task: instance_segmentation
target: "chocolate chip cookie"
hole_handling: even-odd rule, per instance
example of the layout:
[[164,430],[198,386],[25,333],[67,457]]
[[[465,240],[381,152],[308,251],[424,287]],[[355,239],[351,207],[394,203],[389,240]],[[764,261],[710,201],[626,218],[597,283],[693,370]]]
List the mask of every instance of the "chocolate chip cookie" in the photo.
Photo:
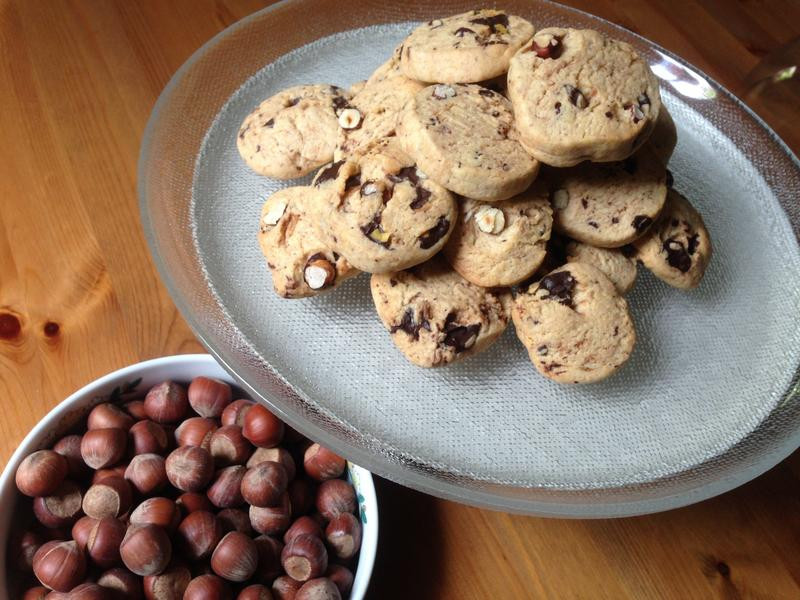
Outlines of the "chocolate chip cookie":
[[518,143],[511,103],[500,94],[474,84],[438,84],[421,89],[407,105],[398,123],[398,135],[405,149],[428,175],[442,185],[460,195],[483,201],[495,201],[507,199],[527,189],[536,176],[539,165]]
[[485,287],[513,286],[531,276],[544,260],[547,242],[551,235],[552,213],[546,188],[535,184],[530,189],[509,200],[488,204],[469,199],[461,200],[461,213],[454,230],[442,253],[453,268],[463,277],[472,283]]
[[426,82],[456,83],[460,82],[471,83],[489,79],[505,73],[508,69],[509,61],[514,54],[534,33],[533,25],[524,19],[495,10],[485,9],[473,11],[441,19],[434,19],[416,28],[404,42],[401,55],[401,69],[409,78]]
[[311,207],[320,236],[331,247],[359,269],[374,273],[389,272],[409,267],[427,260],[442,248],[450,234],[458,214],[455,201],[451,193],[428,177],[400,147],[395,138],[385,138],[345,160],[336,162],[320,170],[312,185],[326,192],[323,199]]
[[635,249],[629,246],[619,249],[599,248],[571,240],[566,247],[566,258],[568,263],[579,262],[596,267],[610,279],[618,292],[623,295],[633,287],[637,273],[637,266],[634,257]]
[[670,188],[665,208],[659,219],[647,235],[634,242],[636,257],[657,277],[676,288],[689,289],[696,287],[701,280],[712,255],[711,239],[701,216],[681,194]]
[[667,192],[665,167],[653,151],[647,145],[634,155],[623,161],[611,163],[584,163],[568,169],[548,169],[544,175],[549,182],[554,212],[554,229],[576,240],[598,247],[618,247],[628,244],[645,233],[658,216],[663,207]]
[[635,342],[635,332],[625,299],[618,294],[613,284],[599,269],[583,263],[575,262],[561,267],[545,276],[515,297],[512,314],[518,337],[525,346],[534,365],[544,376],[561,383],[589,383],[604,379],[619,369],[629,358]]
[[237,147],[241,156],[250,168],[259,174],[280,179],[296,178],[309,173],[332,160],[339,128],[338,120],[339,114],[350,98],[349,92],[335,86],[319,85],[305,85],[292,87],[267,99],[245,119],[237,134]]
[[503,333],[510,319],[510,293],[506,291],[493,291],[471,284],[451,269],[440,256],[421,265],[398,272],[373,275],[371,279],[372,296],[379,316],[399,350],[413,363],[422,367],[441,366],[477,353],[488,347]]
[[307,185],[282,189],[271,196],[264,204],[261,213],[258,236],[260,245],[272,275],[273,286],[277,294],[285,298],[299,298],[311,296],[330,290],[343,281],[360,273],[343,258],[320,240],[305,208],[306,204],[320,202],[321,192]]
[[661,103],[658,82],[646,63],[629,44],[608,38],[596,31],[559,28],[548,28],[540,31],[511,60],[508,76],[508,92],[513,104],[519,132],[525,148],[544,164],[561,167],[572,166],[584,160],[599,162],[622,160],[634,152],[649,136],[659,115]]

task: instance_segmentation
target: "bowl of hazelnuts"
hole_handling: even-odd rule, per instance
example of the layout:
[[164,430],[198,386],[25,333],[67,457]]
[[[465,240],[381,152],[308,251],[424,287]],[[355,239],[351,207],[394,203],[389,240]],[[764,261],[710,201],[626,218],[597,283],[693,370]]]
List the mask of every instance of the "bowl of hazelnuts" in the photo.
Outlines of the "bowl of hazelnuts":
[[362,599],[366,594],[377,547],[377,500],[371,474],[288,427],[263,406],[244,397],[227,373],[208,355],[183,355],[150,360],[116,371],[89,384],[59,404],[26,436],[0,476],[0,600],[139,600],[317,600]]

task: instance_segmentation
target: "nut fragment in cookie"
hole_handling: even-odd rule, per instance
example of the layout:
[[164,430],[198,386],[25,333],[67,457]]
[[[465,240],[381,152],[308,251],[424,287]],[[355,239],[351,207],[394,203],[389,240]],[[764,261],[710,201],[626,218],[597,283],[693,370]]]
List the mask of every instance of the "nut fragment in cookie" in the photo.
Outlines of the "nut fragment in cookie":
[[527,189],[536,176],[539,164],[519,144],[510,102],[500,94],[474,84],[438,84],[421,89],[406,106],[398,124],[398,136],[404,148],[415,160],[421,169],[440,184],[462,196],[484,201],[495,201],[509,198]]
[[403,271],[373,275],[371,279],[372,296],[380,318],[398,349],[414,364],[424,367],[441,366],[482,351],[494,342],[504,331],[510,318],[510,292],[489,290],[470,283],[458,275],[438,256],[425,263]]
[[384,138],[340,162],[324,167],[312,183],[317,189],[327,192],[322,200],[310,207],[319,236],[332,248],[357,268],[370,272],[389,272],[409,267],[428,260],[442,248],[450,234],[458,214],[453,195],[421,171],[410,157],[402,151],[395,138]]
[[403,43],[400,61],[400,67],[405,75],[417,81],[451,83],[471,83],[489,79],[505,73],[508,69],[509,60],[514,54],[534,33],[533,25],[524,19],[498,10],[482,9],[428,22],[416,28]]
[[581,262],[595,267],[604,273],[612,282],[619,294],[626,294],[633,286],[637,273],[637,267],[635,259],[629,256],[621,249],[599,248],[571,240],[566,246],[567,262]]
[[651,228],[647,235],[635,241],[636,257],[656,276],[672,286],[683,289],[690,289],[698,286],[712,257],[712,247],[710,237],[701,216],[688,201],[674,189],[670,189],[664,209],[658,220]]
[[487,287],[512,286],[528,278],[538,269],[546,254],[546,245],[551,235],[552,213],[546,189],[535,183],[530,189],[509,200],[490,204],[464,199],[460,202],[461,212],[454,230],[442,252],[453,268],[463,277],[474,284]]
[[514,55],[510,63],[508,78],[508,94],[513,104],[521,142],[530,153],[545,164],[561,167],[573,166],[584,160],[599,162],[622,160],[636,150],[650,135],[660,112],[661,104],[658,82],[646,62],[629,44],[608,38],[596,31],[559,28],[549,28],[540,31]]
[[518,337],[525,346],[534,365],[544,376],[561,383],[587,383],[602,380],[617,371],[631,355],[635,341],[635,332],[625,299],[617,292],[612,282],[598,269],[582,262],[572,262],[546,275],[537,283],[515,296],[512,314]]
[[598,247],[619,247],[627,244],[646,233],[663,208],[667,193],[666,172],[663,164],[648,144],[634,155],[623,161],[611,163],[585,163],[566,169],[544,169],[539,181],[548,181],[554,213],[554,229],[576,240]]
[[332,159],[339,127],[338,118],[342,108],[347,106],[350,96],[349,92],[334,86],[322,85],[294,86],[262,102],[244,121],[237,134],[237,147],[241,156],[250,168],[258,174],[283,179],[297,178],[311,172]]
[[259,242],[272,276],[273,287],[278,295],[287,298],[299,298],[311,296],[330,289],[358,273],[344,258],[331,250],[318,236],[306,209],[307,205],[322,202],[327,193],[309,186],[297,186],[283,189],[273,194],[263,205],[259,226]]

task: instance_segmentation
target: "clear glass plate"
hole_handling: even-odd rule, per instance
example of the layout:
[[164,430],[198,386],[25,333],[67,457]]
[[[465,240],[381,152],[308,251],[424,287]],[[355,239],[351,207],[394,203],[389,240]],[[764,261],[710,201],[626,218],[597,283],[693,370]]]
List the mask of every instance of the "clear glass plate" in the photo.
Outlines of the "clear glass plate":
[[625,369],[606,382],[585,386],[559,386],[537,375],[511,330],[485,354],[440,370],[423,370],[410,365],[395,349],[372,308],[367,276],[358,277],[332,294],[293,302],[275,297],[256,239],[258,213],[266,195],[289,184],[254,175],[239,160],[234,139],[241,120],[260,100],[292,84],[306,83],[350,84],[370,75],[416,22],[473,8],[466,2],[359,3],[294,0],[276,4],[232,26],[202,47],[175,75],[158,101],[145,134],[138,171],[142,220],[154,259],[179,309],[207,348],[243,385],[295,427],[374,472],[431,494],[483,506],[544,515],[599,517],[628,515],[672,508],[715,495],[751,479],[789,454],[799,443],[798,367],[800,363],[800,246],[800,164],[780,140],[729,92],[679,59],[634,34],[581,12],[542,1],[501,2],[497,5],[531,20],[538,27],[557,25],[596,29],[633,44],[652,65],[679,130],[679,145],[670,165],[678,188],[692,200],[707,219],[716,252],[703,284],[690,294],[667,287],[643,270],[629,298],[640,342]]

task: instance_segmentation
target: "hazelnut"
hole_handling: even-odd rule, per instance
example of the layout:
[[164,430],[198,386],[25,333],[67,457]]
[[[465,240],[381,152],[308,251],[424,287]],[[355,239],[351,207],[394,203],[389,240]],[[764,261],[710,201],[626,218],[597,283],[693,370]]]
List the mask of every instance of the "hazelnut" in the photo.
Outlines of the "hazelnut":
[[187,413],[189,408],[188,397],[185,389],[177,383],[170,381],[165,381],[155,386],[148,391],[144,401],[144,408],[148,418],[159,423],[175,423],[183,419]]
[[81,508],[81,491],[77,484],[69,480],[64,480],[52,495],[36,497],[33,502],[33,512],[39,522],[47,528],[71,527],[78,518]]
[[169,538],[164,530],[154,525],[131,525],[128,530],[120,546],[119,550],[122,561],[129,570],[137,575],[144,576],[153,575],[163,572],[169,563],[172,555],[172,546]]
[[254,539],[258,553],[258,566],[257,573],[260,580],[264,582],[272,581],[274,578],[283,573],[283,568],[281,562],[281,553],[285,545],[275,538],[268,535],[261,535]]
[[96,583],[86,582],[71,590],[68,596],[68,600],[113,600],[114,597],[112,592],[106,588],[98,585]]
[[306,450],[304,454],[304,467],[307,474],[314,479],[318,481],[323,481],[340,477],[344,472],[346,465],[345,459],[341,457],[317,443],[312,443]]
[[362,536],[362,529],[360,521],[351,513],[341,513],[332,519],[328,524],[325,531],[325,538],[334,555],[338,558],[344,560],[348,560],[354,557],[360,549]]
[[241,590],[237,596],[237,600],[273,600],[273,595],[269,588],[260,584],[253,584]]
[[18,490],[23,494],[31,497],[52,495],[67,477],[69,467],[67,459],[60,454],[52,450],[40,450],[29,455],[22,461],[17,469],[15,479]]
[[81,550],[85,550],[89,537],[96,524],[99,520],[87,516],[83,516],[75,522],[71,530],[71,536]]
[[104,428],[87,431],[83,436],[81,442],[81,454],[85,463],[93,469],[100,469],[112,466],[120,462],[125,455],[127,440],[127,434],[125,430],[117,428]]
[[309,259],[304,269],[304,279],[310,289],[317,290],[331,286],[335,282],[336,276],[336,267],[329,261],[320,255]]
[[239,399],[226,406],[221,415],[221,423],[223,426],[230,425],[237,425],[242,427],[246,413],[254,404],[251,400],[243,399]]
[[83,580],[86,570],[86,563],[83,554],[74,541],[51,541],[42,545],[33,557],[33,571],[38,580],[47,587],[58,592],[69,592]]
[[120,600],[140,600],[143,598],[142,581],[140,577],[130,572],[124,568],[113,568],[103,573],[98,577],[97,582],[100,586],[110,589],[115,595],[115,599]]
[[144,405],[144,400],[134,400],[128,402],[123,405],[124,410],[133,417],[136,421],[144,420],[148,418]]
[[120,560],[119,547],[126,533],[126,525],[115,518],[108,517],[95,521],[87,539],[85,548],[91,560],[101,568],[108,568],[117,564]]
[[135,525],[140,525],[151,524],[161,527],[169,532],[174,531],[177,527],[181,520],[181,515],[175,502],[168,498],[162,497],[153,497],[145,500],[136,507],[131,514],[129,520],[130,524]]
[[219,508],[229,508],[241,505],[244,501],[241,489],[243,479],[247,471],[246,467],[242,465],[235,465],[219,470],[215,478],[207,492],[207,496],[213,505]]
[[245,510],[233,508],[227,508],[217,512],[217,519],[221,525],[224,532],[237,531],[248,535],[252,535],[253,531],[249,516]]
[[167,478],[164,457],[157,454],[150,453],[148,454],[141,454],[134,456],[125,471],[124,477],[138,493],[146,496],[159,491],[167,485]]
[[211,557],[211,567],[216,574],[229,581],[240,582],[248,580],[255,572],[258,565],[258,554],[255,542],[245,534],[234,531],[226,534],[216,547]]
[[553,204],[553,208],[557,210],[562,210],[566,208],[569,202],[569,192],[565,189],[558,189],[552,192],[551,199]]
[[201,491],[207,486],[214,474],[213,459],[207,451],[199,447],[189,446],[184,446],[178,448],[169,454],[166,460],[166,473],[171,484],[182,491],[195,492]]
[[187,492],[180,495],[176,500],[176,506],[181,509],[184,515],[197,511],[206,511],[211,512],[215,509],[213,505],[205,494],[193,492]]
[[252,506],[263,507],[273,506],[278,503],[287,491],[288,477],[285,468],[280,463],[268,461],[260,463],[246,471],[241,482],[241,493],[244,500]]
[[288,544],[296,535],[307,534],[314,535],[322,539],[323,535],[322,527],[318,521],[308,516],[302,516],[295,520],[285,533],[283,538],[284,542]]
[[341,600],[342,597],[338,588],[329,578],[321,577],[309,581],[303,584],[295,596],[295,600]]
[[485,233],[496,235],[503,231],[505,227],[505,216],[502,210],[491,206],[483,206],[474,213],[474,219],[479,230]]
[[316,501],[316,508],[328,522],[340,514],[345,513],[352,513],[356,511],[357,506],[356,495],[352,485],[345,481],[340,479],[333,479],[322,483],[318,489]]
[[306,534],[301,534],[292,539],[284,548],[281,555],[281,562],[286,573],[295,580],[304,582],[321,576],[326,571],[328,564],[328,556],[323,542],[317,536]]
[[273,196],[265,203],[263,215],[261,221],[264,226],[269,227],[275,226],[279,222],[285,211],[288,204],[283,198],[277,198]]
[[193,410],[203,417],[219,417],[223,411],[232,401],[232,392],[231,388],[228,384],[213,378],[201,376],[193,379],[188,388],[188,400]]
[[314,505],[315,499],[315,492],[313,484],[308,479],[296,479],[289,483],[288,490],[292,508],[292,515],[296,517],[308,513]]
[[452,86],[441,84],[437,84],[439,85],[435,85],[432,93],[433,97],[441,100],[449,98],[456,96],[456,91]]
[[115,428],[128,431],[134,423],[134,419],[126,412],[121,408],[114,404],[108,403],[103,403],[97,405],[92,409],[87,418],[87,430]]
[[118,476],[110,476],[91,486],[86,492],[83,499],[83,512],[88,516],[98,519],[109,517],[117,518],[125,514],[131,508],[133,496],[130,484],[124,479]]
[[176,543],[179,544],[187,558],[191,560],[201,560],[209,557],[212,553],[224,534],[222,526],[213,513],[203,511],[196,511],[187,515],[179,525],[177,531]]
[[169,447],[169,442],[166,431],[161,425],[149,420],[141,420],[134,424],[129,431],[129,451],[133,456],[143,454],[164,454]]
[[81,435],[67,435],[59,440],[53,447],[53,451],[63,456],[67,460],[68,466],[68,476],[75,480],[83,480],[89,476],[91,469],[85,463],[81,454],[80,448],[82,437]]
[[43,600],[48,594],[51,591],[45,587],[41,586],[38,586],[27,589],[22,596],[22,600]]
[[284,532],[290,524],[291,518],[291,505],[287,494],[283,494],[280,502],[277,506],[269,507],[263,507],[251,506],[249,510],[250,521],[254,529],[261,534],[275,535]]
[[233,597],[229,585],[222,579],[214,575],[207,574],[196,577],[190,581],[183,596],[183,600],[229,600]]
[[[257,448],[248,460],[246,466],[251,468],[263,462],[276,462],[281,464],[285,470],[289,481],[293,480],[296,475],[296,466],[291,454],[284,448],[278,447],[273,448]],[[288,434],[288,429],[285,430]]]
[[360,124],[362,119],[362,115],[357,109],[350,107],[351,108],[346,108],[341,111],[338,117],[338,124],[344,129],[356,129]]
[[172,565],[160,574],[147,576],[144,579],[144,593],[147,600],[181,600],[188,585],[192,577],[188,567],[181,565]]
[[275,600],[294,600],[297,592],[303,584],[286,575],[282,575],[275,579],[272,584],[272,591]]
[[33,557],[38,549],[45,541],[44,537],[38,533],[31,531],[26,531],[20,534],[12,536],[8,550],[9,563],[14,565],[17,570],[25,572],[32,572],[32,567]]
[[195,446],[209,450],[211,436],[218,428],[216,420],[202,417],[192,417],[182,422],[175,431],[175,440],[179,446]]
[[257,447],[273,447],[279,444],[283,436],[284,430],[284,426],[283,422],[261,405],[256,404],[249,409],[245,415],[242,430],[244,437]]
[[93,485],[108,477],[121,477],[123,478],[128,465],[126,464],[122,464],[114,467],[95,471],[92,477],[91,484]]
[[343,565],[335,564],[330,564],[325,576],[335,584],[339,590],[342,597],[347,597],[350,593],[353,584],[354,578],[352,571]]
[[241,465],[245,464],[253,451],[253,447],[247,439],[242,435],[242,428],[236,425],[228,425],[218,429],[212,434],[210,439],[209,450],[217,465],[224,466],[236,464]]

